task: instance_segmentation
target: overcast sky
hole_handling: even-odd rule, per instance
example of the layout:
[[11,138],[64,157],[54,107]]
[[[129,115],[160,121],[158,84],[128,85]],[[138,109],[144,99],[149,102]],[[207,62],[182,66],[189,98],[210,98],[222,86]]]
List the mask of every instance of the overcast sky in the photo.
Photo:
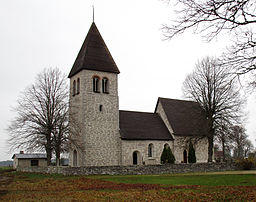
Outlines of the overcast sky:
[[[205,43],[199,36],[188,33],[182,35],[170,41],[165,40],[161,28],[163,24],[169,24],[174,17],[173,6],[158,0],[131,0],[127,1],[113,0],[72,0],[0,0],[0,71],[1,75],[0,84],[1,94],[0,129],[0,160],[9,160],[14,152],[8,152],[8,146],[6,142],[8,135],[6,129],[11,119],[15,118],[15,113],[10,109],[15,106],[19,95],[25,88],[33,83],[36,75],[45,68],[57,67],[63,72],[68,74],[89,29],[92,22],[92,4],[95,8],[95,22],[117,65],[120,71],[119,78],[119,91],[120,109],[153,112],[158,97],[163,97],[177,99],[182,99],[182,83],[187,75],[193,70],[196,62],[205,56],[219,56],[225,49],[230,39],[224,35],[209,43]],[[249,112],[246,124],[247,132],[255,145],[256,121],[255,96],[250,96],[247,111]]]

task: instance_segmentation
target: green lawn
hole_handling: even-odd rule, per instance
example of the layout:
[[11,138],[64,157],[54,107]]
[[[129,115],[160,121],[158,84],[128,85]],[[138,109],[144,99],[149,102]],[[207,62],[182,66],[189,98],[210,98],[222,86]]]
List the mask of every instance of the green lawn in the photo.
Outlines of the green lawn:
[[93,176],[96,178],[104,180],[118,183],[137,184],[152,184],[173,185],[196,185],[219,186],[256,186],[256,174],[221,174],[223,173],[215,174],[210,174],[212,173],[207,174],[203,173],[203,174],[199,173],[195,174],[165,175],[141,175],[119,176]]
[[12,167],[6,166],[0,166],[0,171],[12,169]]

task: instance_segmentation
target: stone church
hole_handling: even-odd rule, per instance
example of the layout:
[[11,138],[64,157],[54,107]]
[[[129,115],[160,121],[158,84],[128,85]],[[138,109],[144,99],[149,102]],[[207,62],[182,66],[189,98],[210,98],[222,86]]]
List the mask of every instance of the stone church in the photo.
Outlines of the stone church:
[[206,136],[207,132],[207,121],[197,102],[163,98],[158,98],[154,113],[145,112],[129,111],[119,110],[118,83],[118,75],[120,72],[103,39],[94,22],[93,22],[84,41],[68,77],[70,81],[70,125],[71,147],[69,154],[69,158],[70,166],[100,166],[123,165],[137,165],[160,164],[160,158],[164,147],[170,147],[175,157],[177,163],[187,163],[188,159],[188,143],[192,142],[194,146],[197,160],[197,162],[207,162],[208,156],[208,144]]

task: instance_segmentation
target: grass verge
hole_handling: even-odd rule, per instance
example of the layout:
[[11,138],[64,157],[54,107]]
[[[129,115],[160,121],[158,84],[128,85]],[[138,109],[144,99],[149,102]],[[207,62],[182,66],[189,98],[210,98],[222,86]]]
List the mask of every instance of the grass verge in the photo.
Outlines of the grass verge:
[[256,174],[220,174],[222,173],[216,174],[203,174],[197,173],[199,174],[185,175],[139,175],[117,176],[93,176],[98,179],[119,183],[136,184],[151,184],[174,185],[194,185],[217,186],[256,186]]

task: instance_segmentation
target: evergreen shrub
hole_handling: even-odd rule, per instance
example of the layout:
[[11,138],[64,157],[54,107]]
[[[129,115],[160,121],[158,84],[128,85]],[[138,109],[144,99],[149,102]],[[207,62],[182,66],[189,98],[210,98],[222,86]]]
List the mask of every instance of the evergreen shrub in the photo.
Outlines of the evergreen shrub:
[[164,147],[163,151],[161,155],[161,163],[164,164],[168,163],[173,164],[175,163],[175,158],[170,148],[171,147]]
[[188,162],[191,163],[196,163],[196,159],[195,150],[192,143],[190,141],[189,145],[188,158]]

